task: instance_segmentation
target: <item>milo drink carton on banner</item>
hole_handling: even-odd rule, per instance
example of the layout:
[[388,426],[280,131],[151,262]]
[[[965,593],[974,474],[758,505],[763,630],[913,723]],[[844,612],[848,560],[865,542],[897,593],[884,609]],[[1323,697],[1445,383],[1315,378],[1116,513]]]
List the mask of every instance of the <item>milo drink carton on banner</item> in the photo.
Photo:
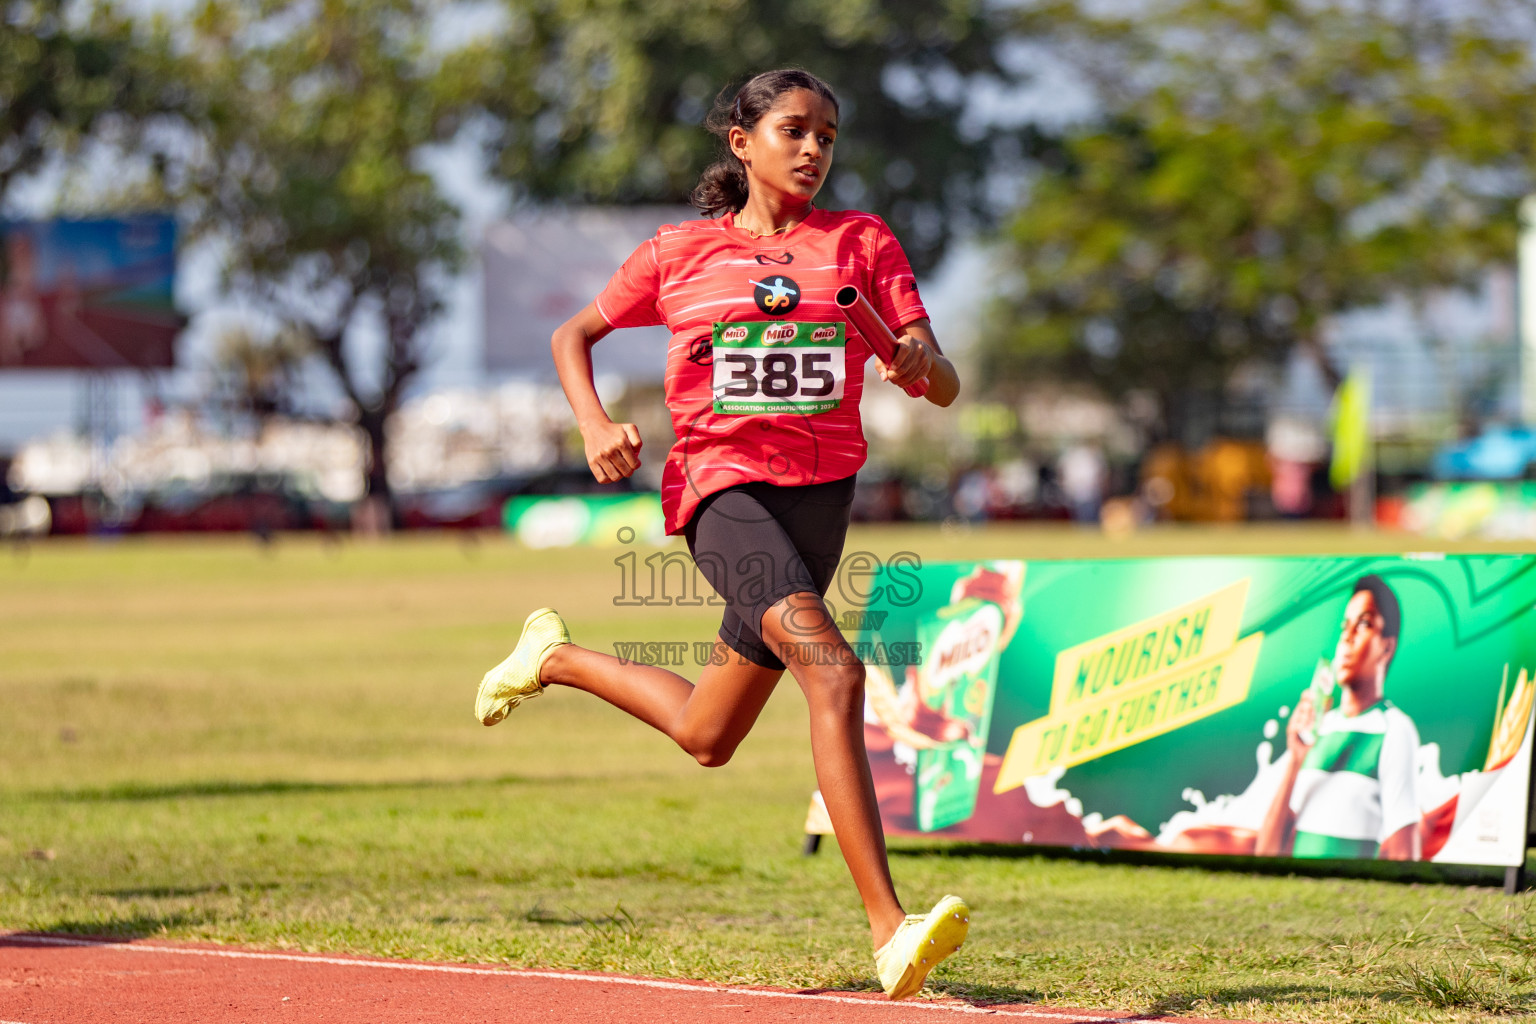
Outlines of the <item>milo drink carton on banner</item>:
[[1021,563],[1000,563],[995,567],[984,567],[955,586],[951,602],[916,624],[923,659],[909,683],[916,688],[916,731],[934,739],[932,745],[916,750],[914,797],[914,816],[921,831],[935,831],[966,820],[975,812],[995,695],[1000,657],[1018,617],[1017,598],[1023,567]]

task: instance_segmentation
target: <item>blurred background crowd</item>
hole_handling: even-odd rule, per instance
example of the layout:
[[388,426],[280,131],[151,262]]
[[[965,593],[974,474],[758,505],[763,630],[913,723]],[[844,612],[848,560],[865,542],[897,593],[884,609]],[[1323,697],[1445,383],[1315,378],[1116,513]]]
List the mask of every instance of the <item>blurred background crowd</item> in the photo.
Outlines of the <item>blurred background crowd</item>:
[[[912,257],[941,342],[962,368],[963,402],[941,411],[875,383],[863,405],[871,449],[854,513],[866,520],[1062,519],[1127,531],[1145,523],[1344,518],[1442,536],[1536,537],[1536,276],[1536,102],[1536,9],[1512,0],[1198,0],[987,2],[436,0],[0,0],[0,534],[509,528],[514,498],[596,492],[548,356],[548,337],[658,225],[691,216],[682,203],[714,149],[700,122],[718,92],[769,66],[802,65],[829,79],[843,100],[843,123],[824,203],[885,216]],[[598,387],[614,416],[639,422],[651,457],[626,491],[651,491],[671,433],[661,396],[665,333],[621,332],[597,346]]]

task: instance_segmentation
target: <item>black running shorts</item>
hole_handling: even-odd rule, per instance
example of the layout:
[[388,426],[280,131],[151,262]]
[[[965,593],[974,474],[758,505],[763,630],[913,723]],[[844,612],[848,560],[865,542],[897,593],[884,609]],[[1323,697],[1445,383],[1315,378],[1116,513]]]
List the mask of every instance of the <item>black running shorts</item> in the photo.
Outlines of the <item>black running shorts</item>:
[[855,477],[825,483],[792,487],[756,482],[733,486],[708,496],[699,504],[683,533],[698,568],[727,605],[718,636],[733,650],[756,665],[781,670],[787,667],[762,640],[761,622],[768,609],[788,595],[804,592],[826,593],[836,573],[848,527]]

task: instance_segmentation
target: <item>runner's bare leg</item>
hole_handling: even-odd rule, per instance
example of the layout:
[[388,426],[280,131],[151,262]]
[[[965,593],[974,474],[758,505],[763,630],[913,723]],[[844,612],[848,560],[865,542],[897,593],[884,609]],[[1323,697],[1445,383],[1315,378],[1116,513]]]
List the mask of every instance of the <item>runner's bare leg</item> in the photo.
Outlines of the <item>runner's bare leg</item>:
[[725,765],[754,724],[784,671],[750,664],[717,639],[714,658],[703,669],[697,684],[661,667],[626,661],[570,644],[553,650],[545,661],[540,674],[541,683],[570,686],[591,693],[661,731],[705,766]]
[[[863,668],[832,621],[820,597],[807,591],[781,600],[763,616],[764,642],[788,655],[783,658],[805,694],[809,705],[813,756],[818,782],[841,849],[868,913],[874,947],[882,946],[906,916],[894,892],[863,737]],[[697,685],[663,668],[634,663],[568,644],[551,652],[540,674],[545,685],[567,685],[593,694],[666,734],[701,763],[710,766],[725,765],[756,720],[783,672],[745,662],[717,640],[716,651],[726,663],[705,666]],[[816,657],[817,649],[831,652],[831,657]]]
[[762,633],[765,643],[778,653],[800,685],[809,704],[812,753],[818,782],[841,850],[869,916],[873,945],[878,949],[891,937],[906,915],[894,891],[864,739],[864,668],[831,618],[821,596],[808,592],[791,595],[774,605],[762,618]]

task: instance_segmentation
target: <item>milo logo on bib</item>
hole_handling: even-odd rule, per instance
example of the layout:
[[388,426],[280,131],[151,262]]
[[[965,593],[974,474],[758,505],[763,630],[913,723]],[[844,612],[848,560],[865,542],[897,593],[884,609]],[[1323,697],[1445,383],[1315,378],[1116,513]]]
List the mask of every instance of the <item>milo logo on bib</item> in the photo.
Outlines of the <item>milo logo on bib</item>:
[[750,322],[746,323],[714,323],[712,337],[714,410],[717,414],[736,415],[775,413],[813,414],[837,409],[843,397],[846,382],[845,325],[786,322]]

